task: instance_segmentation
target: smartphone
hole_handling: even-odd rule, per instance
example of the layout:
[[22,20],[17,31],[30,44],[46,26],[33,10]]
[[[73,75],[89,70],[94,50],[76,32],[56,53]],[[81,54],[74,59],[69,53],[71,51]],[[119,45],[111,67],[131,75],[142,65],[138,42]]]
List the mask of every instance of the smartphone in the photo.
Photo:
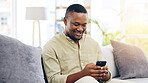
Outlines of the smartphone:
[[96,64],[97,66],[101,66],[101,67],[105,66],[107,62],[105,61],[97,61]]

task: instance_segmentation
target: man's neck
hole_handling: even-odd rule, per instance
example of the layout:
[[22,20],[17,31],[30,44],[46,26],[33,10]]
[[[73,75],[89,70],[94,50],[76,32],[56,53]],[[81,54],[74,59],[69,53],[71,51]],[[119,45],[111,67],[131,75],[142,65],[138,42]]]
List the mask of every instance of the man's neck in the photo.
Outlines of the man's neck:
[[72,39],[78,46],[79,48],[79,40],[75,40],[69,36],[69,35],[64,32],[64,34]]

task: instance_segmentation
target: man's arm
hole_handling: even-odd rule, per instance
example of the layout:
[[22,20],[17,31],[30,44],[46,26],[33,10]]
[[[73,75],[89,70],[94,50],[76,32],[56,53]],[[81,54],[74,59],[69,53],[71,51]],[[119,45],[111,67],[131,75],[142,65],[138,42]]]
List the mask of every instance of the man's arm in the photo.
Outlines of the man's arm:
[[66,80],[68,75],[63,75],[61,74],[61,70],[58,59],[57,58],[55,54],[56,54],[54,50],[51,45],[46,44],[46,46],[44,46],[42,55],[43,59],[43,63],[45,71],[46,76],[49,83],[66,83]]
[[[87,64],[83,70],[77,73],[72,74],[67,77],[67,79],[66,83],[73,83],[79,79],[85,76],[92,76],[96,73],[94,73],[95,69],[94,71],[95,67],[95,64],[91,63],[89,64]],[[96,72],[97,72],[97,71],[96,70]]]
[[108,81],[110,78],[110,72],[108,72],[108,70],[106,66],[104,67],[97,66],[93,63],[89,63],[91,64],[87,64],[83,70],[77,73],[69,75],[67,78],[67,79],[66,83],[73,83],[79,79],[85,76],[90,76],[96,79],[97,80],[104,81]]
[[[56,58],[56,56],[51,56],[55,54],[53,50],[49,50],[51,51],[47,50],[49,51],[47,52],[46,53],[44,48],[43,55],[43,59],[45,71],[48,81],[48,82],[53,83],[73,83],[79,79],[85,76],[91,76],[95,78],[97,80],[102,78],[99,78],[103,76],[98,73],[101,72],[101,73],[105,71],[100,72],[102,71],[101,70],[97,70],[102,68],[98,67],[93,63],[87,64],[83,70],[79,72],[69,75],[61,75],[59,62],[58,61]],[[109,79],[107,78],[106,77],[104,81]]]
[[[107,66],[102,67],[98,66],[96,66],[96,64],[91,63],[87,65],[86,65],[84,69],[81,71],[77,73],[69,75],[67,78],[67,79],[66,83],[73,83],[79,79],[85,76],[91,76],[97,80],[100,81],[107,81],[111,80],[111,75],[110,71],[109,71]],[[102,52],[98,44],[97,48],[98,46],[97,52],[98,50],[97,55],[98,53],[98,59],[96,60],[104,60],[104,57],[102,56]]]
[[77,72],[79,73],[75,73],[68,76],[67,79],[66,83],[73,83],[79,79],[85,76],[83,74],[82,72]]

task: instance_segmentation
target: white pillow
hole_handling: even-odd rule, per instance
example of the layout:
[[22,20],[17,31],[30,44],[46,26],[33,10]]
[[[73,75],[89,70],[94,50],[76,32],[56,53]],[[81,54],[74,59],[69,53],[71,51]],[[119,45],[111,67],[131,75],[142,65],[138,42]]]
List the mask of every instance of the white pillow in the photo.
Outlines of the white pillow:
[[108,46],[101,47],[104,58],[107,62],[107,67],[108,65],[110,72],[111,70],[112,76],[112,77],[116,77],[120,75],[119,74],[114,61],[113,52],[112,54],[113,50],[113,49],[111,45],[106,45]]

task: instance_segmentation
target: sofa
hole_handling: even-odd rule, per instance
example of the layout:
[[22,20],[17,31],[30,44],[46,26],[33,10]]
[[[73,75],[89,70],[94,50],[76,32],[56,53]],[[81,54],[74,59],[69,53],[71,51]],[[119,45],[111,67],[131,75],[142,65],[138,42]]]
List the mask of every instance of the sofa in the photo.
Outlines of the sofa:
[[[9,37],[1,35],[0,36],[0,83],[45,83],[47,82],[42,63],[41,55],[42,51],[43,50],[39,47],[35,47],[27,45],[23,43],[16,39]],[[101,47],[103,54],[104,58],[107,62],[107,64],[112,74],[113,79],[109,82],[112,83],[147,83],[148,81],[147,71],[144,71],[144,74],[147,74],[145,75],[141,75],[139,72],[136,77],[134,74],[131,75],[133,76],[127,75],[122,75],[122,73],[120,67],[117,62],[119,60],[116,60],[114,55],[118,54],[115,49],[116,45],[113,44],[118,42],[114,41],[113,40],[112,44],[104,47]],[[144,66],[144,68],[148,68],[145,66]],[[143,65],[146,65],[146,64],[143,63]],[[130,64],[126,64],[129,65],[130,67]],[[143,58],[144,60],[146,59],[144,58]],[[138,71],[141,72],[141,71],[142,70]],[[119,46],[118,44],[117,46]],[[124,47],[123,45],[122,47]],[[119,49],[118,47],[117,49]],[[121,65],[123,65],[122,63]],[[133,73],[133,71],[131,72]],[[143,72],[141,73],[143,74]],[[124,62],[124,59],[123,60]],[[123,68],[124,70],[124,67]]]
[[25,44],[21,42],[16,39],[9,37],[1,35],[0,36],[0,83],[45,83],[43,72],[43,70],[41,62],[41,57],[42,49],[39,47],[33,47]]
[[[112,80],[115,80],[122,81],[118,83],[123,83],[148,83],[148,62],[145,55],[141,49],[139,47],[131,45],[116,41],[111,40],[111,45],[106,46],[102,47],[101,47],[104,58],[107,62],[107,65],[112,74]],[[111,80],[111,83],[114,83],[114,81],[112,82]]]

